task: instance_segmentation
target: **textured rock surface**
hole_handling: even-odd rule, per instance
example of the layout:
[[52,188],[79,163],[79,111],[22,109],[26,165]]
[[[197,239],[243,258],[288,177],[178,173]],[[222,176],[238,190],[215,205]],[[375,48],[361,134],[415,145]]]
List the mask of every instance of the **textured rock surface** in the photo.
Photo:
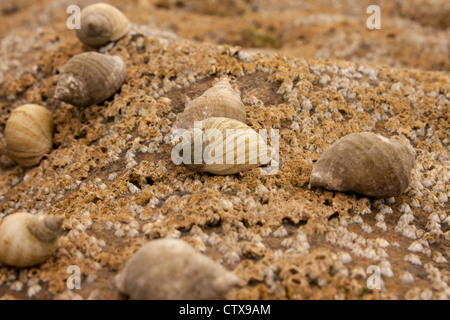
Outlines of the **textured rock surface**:
[[[87,50],[65,24],[68,1],[1,1],[0,104],[0,218],[19,210],[66,215],[60,248],[54,257],[38,267],[29,269],[0,268],[0,298],[97,299],[124,298],[114,286],[114,278],[133,254],[149,240],[164,237],[181,238],[237,275],[246,284],[229,292],[227,299],[304,299],[449,298],[450,223],[448,198],[450,194],[448,110],[450,95],[448,30],[432,26],[426,18],[415,22],[410,18],[421,14],[400,12],[398,2],[384,1],[382,29],[374,32],[365,29],[365,1],[350,1],[338,8],[335,1],[305,1],[301,7],[292,6],[293,1],[259,1],[235,1],[236,13],[224,8],[200,9],[189,0],[154,6],[157,1],[110,1],[133,20],[133,33],[99,51],[122,56],[128,67],[128,76],[120,91],[104,103],[79,109],[52,99],[61,67],[74,55]],[[258,168],[232,176],[201,175],[171,162],[169,141],[177,114],[183,111],[186,101],[202,94],[217,79],[226,74],[240,91],[247,110],[247,124],[254,129],[279,129],[280,139],[280,168],[277,174],[262,176]],[[410,187],[399,197],[382,200],[309,188],[309,179],[313,164],[328,147],[346,134],[365,131],[408,140],[418,153]],[[42,104],[53,112],[55,121],[54,149],[38,166],[24,171],[5,154],[3,127],[13,108],[26,103]],[[66,284],[69,265],[79,265],[82,275],[81,291],[68,290]],[[383,290],[369,290],[366,285],[369,265],[380,266]],[[266,48],[262,51],[210,43],[203,40]],[[94,1],[69,1],[85,5]]]

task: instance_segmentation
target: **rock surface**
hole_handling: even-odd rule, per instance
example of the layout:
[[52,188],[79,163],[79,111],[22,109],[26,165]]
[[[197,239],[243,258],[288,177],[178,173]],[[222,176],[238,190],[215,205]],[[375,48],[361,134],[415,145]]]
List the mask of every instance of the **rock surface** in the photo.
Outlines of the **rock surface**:
[[[366,30],[368,1],[347,1],[339,6],[332,0],[297,1],[221,1],[221,6],[198,6],[196,1],[163,1],[159,0],[111,1],[129,17],[133,24],[131,33],[116,43],[100,48],[100,52],[122,56],[129,71],[122,89],[105,102],[79,109],[52,99],[61,67],[74,55],[88,50],[66,26],[68,4],[87,5],[95,1],[9,0],[1,2],[0,53],[0,218],[17,211],[66,215],[57,255],[36,268],[22,269],[0,267],[0,297],[22,299],[123,299],[114,284],[114,277],[141,246],[154,238],[180,238],[236,274],[245,284],[228,292],[229,299],[448,299],[450,275],[449,160],[449,106],[450,93],[449,32],[445,10],[435,9],[442,18],[433,19],[421,14],[421,5],[406,10],[401,1],[382,1],[382,30]],[[185,102],[198,96],[225,74],[239,90],[247,111],[247,124],[254,129],[279,129],[280,168],[275,175],[262,175],[258,168],[228,177],[200,174],[173,164],[170,157],[172,129],[177,115],[184,110]],[[313,164],[328,147],[347,134],[366,131],[407,140],[418,152],[410,186],[401,196],[382,200],[310,188],[309,180]],[[24,171],[5,154],[3,130],[12,109],[26,103],[42,104],[53,112],[55,123],[54,148],[37,166]],[[78,265],[82,275],[81,290],[67,289],[68,266]],[[381,269],[382,290],[369,289],[366,282],[373,265]],[[444,7],[448,1],[432,1]]]

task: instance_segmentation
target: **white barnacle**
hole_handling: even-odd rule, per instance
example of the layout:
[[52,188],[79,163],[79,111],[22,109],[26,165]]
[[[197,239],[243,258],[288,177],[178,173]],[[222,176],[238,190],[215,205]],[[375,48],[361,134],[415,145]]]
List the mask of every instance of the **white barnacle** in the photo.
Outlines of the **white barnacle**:
[[383,221],[379,221],[374,225],[378,228],[386,232],[387,230],[387,226],[385,222]]
[[382,205],[381,210],[380,208],[380,213],[383,214],[392,214],[393,212],[392,208],[386,205]]
[[413,254],[409,254],[405,256],[404,261],[406,261],[416,265],[422,265],[422,263],[420,259],[417,255]]
[[389,242],[384,239],[380,238],[377,238],[375,241],[376,245],[381,248],[385,248],[389,246]]
[[18,291],[16,292],[22,291],[23,287],[23,283],[21,281],[17,280],[15,281],[10,285],[10,289],[14,291]]
[[356,215],[352,218],[352,223],[354,223],[362,225],[364,224],[363,218],[362,220],[361,216],[357,215]]
[[414,283],[414,276],[410,273],[406,271],[405,271],[401,273],[399,277],[400,280],[408,284],[410,284]]
[[364,223],[361,225],[361,229],[365,232],[369,234],[371,234],[372,233],[372,229],[368,224]]
[[423,247],[420,242],[416,241],[415,241],[409,246],[408,250],[414,252],[419,253],[423,251]]
[[344,251],[342,251],[338,253],[338,259],[344,264],[346,264],[352,261],[352,259],[349,253]]
[[288,235],[288,233],[284,227],[282,226],[280,226],[277,230],[272,233],[273,236],[276,237],[280,238],[284,237]]
[[433,255],[433,261],[436,263],[447,263],[447,258],[446,260],[444,256],[443,258],[443,255],[439,252],[435,252]]

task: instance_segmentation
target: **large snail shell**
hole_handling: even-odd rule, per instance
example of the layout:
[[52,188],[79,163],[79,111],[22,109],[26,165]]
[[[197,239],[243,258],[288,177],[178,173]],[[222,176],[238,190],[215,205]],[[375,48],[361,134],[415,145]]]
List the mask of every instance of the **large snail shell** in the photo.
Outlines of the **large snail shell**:
[[92,52],[77,54],[67,62],[58,80],[55,95],[56,99],[72,104],[79,107],[82,107],[101,102],[113,95],[121,86],[126,77],[127,72],[126,65],[120,56],[110,56],[103,54]]
[[[180,150],[183,150],[183,163],[192,170],[200,172],[207,172],[220,175],[234,174],[267,164],[272,160],[272,148],[268,147],[262,136],[245,124],[240,121],[232,119],[220,117],[210,118],[201,121],[201,128],[196,128],[186,131],[175,139],[173,144],[175,145],[172,151],[172,158],[173,160],[180,155]],[[202,139],[202,143],[197,143],[198,139]]]
[[134,299],[143,300],[164,300],[223,299],[226,293],[234,286],[238,284],[239,280],[234,274],[228,271],[218,263],[206,256],[195,251],[192,247],[182,240],[168,239],[159,239],[150,242],[139,249],[116,278],[116,284],[120,291]]
[[23,167],[30,167],[38,164],[41,160],[43,156],[51,151],[53,143],[53,118],[51,112],[42,106],[32,104],[28,104],[19,107],[14,110],[7,121],[4,134],[9,155]]
[[0,223],[0,263],[12,266],[21,267],[28,267],[36,265],[46,261],[49,257],[53,255],[58,247],[58,236],[62,226],[63,216],[41,215],[34,215],[24,212],[19,212],[8,216]]
[[412,148],[398,141],[386,138],[382,136],[366,132],[347,135],[336,142],[323,154],[315,164],[310,178],[311,186],[344,192],[350,191],[377,198],[386,198],[400,195],[409,185],[411,173],[415,160],[415,153]]
[[85,44],[92,47],[98,47],[106,44],[111,41],[115,41],[123,37],[130,29],[130,23],[126,16],[119,10],[113,6],[103,3],[97,3],[84,8],[81,12],[81,25],[80,29],[76,29],[76,33],[79,39]]
[[231,86],[227,78],[223,78],[212,87],[204,92],[201,96],[189,102],[184,111],[180,116],[177,122],[177,128],[190,129],[194,127],[194,122],[213,117],[222,117],[229,118],[245,122],[246,118],[246,109],[240,98],[240,93],[234,90]]

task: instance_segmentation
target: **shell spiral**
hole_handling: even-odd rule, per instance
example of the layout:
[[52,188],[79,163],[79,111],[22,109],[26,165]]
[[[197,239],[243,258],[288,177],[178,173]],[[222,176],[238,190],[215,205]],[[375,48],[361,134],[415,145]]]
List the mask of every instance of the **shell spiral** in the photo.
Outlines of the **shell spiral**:
[[213,117],[223,117],[238,120],[245,123],[246,117],[246,109],[240,98],[240,93],[234,90],[231,86],[227,78],[222,78],[222,79],[201,95],[187,104],[185,109],[178,119],[177,124],[177,128],[190,129],[194,127],[194,122]]
[[[213,117],[201,121],[201,129],[197,127],[186,131],[173,140],[172,159],[176,163],[183,162],[189,169],[200,172],[207,172],[220,175],[225,175],[234,174],[267,164],[272,160],[273,149],[268,146],[262,136],[245,124],[240,121],[232,119],[220,117]],[[183,151],[182,158],[179,154]]]
[[347,135],[336,142],[321,156],[315,164],[311,173],[310,182],[312,187],[323,187],[330,190],[345,192],[354,192],[377,198],[386,198],[400,195],[409,186],[411,174],[415,161],[415,153],[412,148],[398,141],[386,138],[372,133],[365,132]]
[[97,3],[84,8],[81,12],[81,24],[80,29],[76,29],[76,33],[81,42],[92,47],[99,47],[106,44],[111,41],[116,41],[123,37],[130,29],[130,23],[126,16],[119,10],[113,6],[103,3]]
[[110,56],[94,52],[88,52],[76,55],[69,60],[65,65],[57,83],[55,94],[56,99],[72,104],[79,107],[82,107],[101,102],[113,95],[121,86],[125,80],[127,72],[126,66],[122,58],[118,56]]
[[204,255],[196,252],[192,247],[182,240],[168,239],[159,239],[152,241],[141,247],[127,263],[125,267],[115,280],[119,290],[128,295],[133,299],[144,300],[156,299],[163,300],[222,299],[231,288],[238,284],[239,280],[234,274],[226,270],[223,266]]
[[7,121],[4,134],[9,155],[23,167],[31,167],[38,164],[44,155],[48,153],[52,150],[53,142],[53,117],[50,111],[43,106],[31,104],[27,104],[19,107],[14,110]]
[[45,262],[49,257],[53,255],[58,247],[58,236],[62,226],[63,216],[39,215],[34,215],[24,212],[19,212],[8,216],[0,223],[0,264],[4,264],[19,267],[30,267]]

